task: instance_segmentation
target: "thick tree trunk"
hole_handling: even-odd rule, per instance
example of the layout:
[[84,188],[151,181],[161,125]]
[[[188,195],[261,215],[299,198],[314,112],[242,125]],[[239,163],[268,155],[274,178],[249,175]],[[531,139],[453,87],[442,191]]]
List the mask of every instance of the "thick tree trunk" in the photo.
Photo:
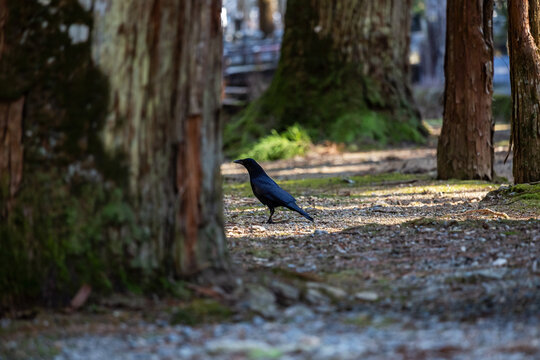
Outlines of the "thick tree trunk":
[[275,29],[273,18],[273,14],[275,7],[274,0],[258,0],[259,16],[259,26],[260,30],[264,33],[265,37],[272,35]]
[[515,183],[524,183],[540,181],[540,47],[540,5],[539,1],[519,0],[509,0],[508,4],[509,22],[509,35],[508,40],[510,56],[510,68],[512,95],[512,128],[511,143],[513,150],[513,174]]
[[461,179],[482,179],[491,180],[493,176],[493,121],[491,112],[493,68],[493,45],[492,24],[493,0],[472,1],[464,0],[447,0],[447,30],[445,72],[446,79],[443,124],[438,146],[437,159],[438,177],[442,179],[456,178]]
[[405,140],[422,141],[424,133],[409,87],[409,68],[408,61],[411,1],[370,1],[348,0],[339,2],[327,0],[288,0],[285,20],[285,30],[279,66],[268,91],[227,128],[226,140],[228,146],[239,146],[239,142],[246,141],[246,132],[258,137],[270,128],[282,129],[297,122],[316,131],[319,137],[345,142],[380,141],[392,141],[397,142]]
[[221,159],[220,119],[221,55],[222,44],[220,18],[221,1],[217,0],[198,0],[168,1],[155,0],[133,3],[111,2],[109,10],[96,18],[96,34],[93,45],[93,57],[110,80],[110,112],[105,127],[105,145],[109,150],[127,154],[129,159],[129,181],[131,193],[136,196],[139,218],[153,235],[152,256],[149,260],[157,267],[163,261],[173,266],[177,274],[191,273],[212,265],[224,266],[225,240],[223,232],[219,167]]
[[220,18],[221,0],[157,0],[127,3],[120,1],[83,2],[75,0],[44,2],[0,1],[0,247],[0,307],[23,301],[44,301],[48,304],[64,304],[84,282],[98,290],[139,289],[159,287],[163,280],[187,276],[210,268],[223,270],[227,266],[222,214],[221,181],[219,167],[221,160],[220,104],[222,40]]

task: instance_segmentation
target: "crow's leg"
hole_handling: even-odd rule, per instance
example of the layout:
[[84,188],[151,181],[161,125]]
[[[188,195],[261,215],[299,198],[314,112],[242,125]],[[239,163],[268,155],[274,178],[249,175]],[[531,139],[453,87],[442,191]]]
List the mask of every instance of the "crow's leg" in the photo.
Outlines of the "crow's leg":
[[275,209],[273,207],[269,207],[270,211],[270,217],[268,218],[267,223],[271,224],[272,222],[273,224],[272,217],[273,216]]

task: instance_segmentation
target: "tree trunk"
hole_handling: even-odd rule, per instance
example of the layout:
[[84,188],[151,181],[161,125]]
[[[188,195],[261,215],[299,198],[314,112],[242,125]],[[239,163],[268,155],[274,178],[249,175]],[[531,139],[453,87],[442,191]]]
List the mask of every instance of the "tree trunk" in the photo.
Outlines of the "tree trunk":
[[273,0],[258,0],[259,16],[259,28],[263,33],[265,37],[272,35],[275,29],[273,17],[273,13],[275,8]]
[[[93,45],[94,59],[109,78],[111,107],[105,126],[104,140],[107,149],[127,154],[129,159],[129,186],[137,201],[137,213],[153,235],[152,253],[156,255],[151,259],[154,267],[163,261],[174,266],[175,274],[188,274],[212,265],[223,265],[225,249],[222,216],[219,167],[221,160],[220,151],[221,147],[219,113],[220,103],[222,41],[220,19],[221,2],[217,0],[167,1],[155,0],[135,3],[112,2],[110,10],[96,19],[96,34]],[[122,29],[115,33],[109,29]]]
[[83,283],[89,283],[95,290],[142,289],[159,287],[163,280],[187,276],[209,269],[224,269],[227,265],[222,213],[221,179],[219,169],[221,157],[220,104],[222,40],[220,18],[221,0],[158,0],[130,3],[115,1],[95,3],[92,7],[76,0],[45,2],[0,1],[0,42],[0,212],[0,237],[3,241],[0,256],[0,306],[23,299],[63,305]]
[[491,110],[493,87],[493,45],[492,24],[493,0],[474,1],[460,0],[447,0],[447,31],[445,69],[446,76],[443,125],[438,145],[437,159],[438,177],[442,179],[456,178],[461,179],[482,179],[491,180],[493,176],[493,164],[494,154],[492,141],[493,137],[493,122]]
[[246,141],[265,134],[270,128],[281,130],[296,122],[309,128],[319,139],[323,138],[346,142],[378,141],[383,142],[422,141],[425,134],[410,92],[408,57],[409,46],[411,1],[369,1],[348,0],[338,2],[327,0],[289,0],[285,20],[285,32],[282,44],[280,62],[270,87],[262,97],[250,105],[226,130],[226,141],[229,148],[245,145]]
[[539,48],[540,40],[540,5],[538,1],[524,1],[509,0],[508,4],[509,22],[509,35],[508,40],[510,56],[510,67],[512,98],[512,128],[511,143],[513,150],[513,174],[515,183],[524,183],[540,181],[540,52]]

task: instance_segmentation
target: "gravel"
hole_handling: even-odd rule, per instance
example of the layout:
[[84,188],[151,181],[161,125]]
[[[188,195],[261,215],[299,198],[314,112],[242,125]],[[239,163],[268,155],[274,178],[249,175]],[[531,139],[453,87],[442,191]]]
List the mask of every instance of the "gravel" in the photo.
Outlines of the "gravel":
[[520,320],[494,319],[480,319],[472,323],[454,322],[422,321],[390,314],[373,316],[360,312],[348,312],[328,315],[314,314],[311,310],[297,306],[286,310],[292,321],[266,321],[260,317],[255,317],[253,321],[193,327],[185,326],[168,326],[157,331],[152,327],[135,335],[118,333],[98,336],[90,334],[61,340],[57,344],[60,348],[60,353],[53,357],[57,360],[98,359],[126,360],[145,359],[347,359],[408,359],[412,358],[477,359],[538,359],[540,352],[540,327],[538,318]]

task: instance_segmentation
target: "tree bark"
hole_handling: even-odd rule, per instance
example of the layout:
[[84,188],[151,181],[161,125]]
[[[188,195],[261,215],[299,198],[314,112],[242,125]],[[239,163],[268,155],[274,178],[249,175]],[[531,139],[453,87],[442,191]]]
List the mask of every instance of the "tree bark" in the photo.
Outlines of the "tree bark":
[[93,58],[110,79],[110,110],[105,127],[105,145],[111,151],[128,154],[130,191],[137,199],[136,205],[141,222],[146,224],[153,235],[152,253],[156,255],[149,259],[155,267],[163,262],[172,265],[176,274],[189,274],[211,266],[225,267],[225,239],[223,231],[219,166],[221,161],[220,102],[222,44],[220,18],[221,2],[217,0],[196,0],[170,1],[155,0],[135,3],[111,2],[109,11],[96,18],[96,34],[93,45]]
[[521,0],[523,1],[509,0],[508,4],[509,22],[509,35],[508,40],[510,56],[510,67],[512,98],[512,115],[511,146],[513,150],[513,174],[515,183],[526,183],[540,181],[540,53],[539,49],[540,37],[540,5],[538,1]]
[[491,110],[493,87],[493,39],[492,22],[493,0],[472,1],[462,0],[447,0],[447,31],[445,63],[445,87],[443,125],[438,145],[437,158],[438,178],[443,179],[455,178],[462,179],[482,179],[491,180],[493,176],[493,164],[494,154],[492,141],[493,137],[493,122]]
[[243,114],[226,128],[227,147],[242,146],[241,142],[249,139],[246,133],[256,137],[266,133],[270,129],[282,130],[296,122],[311,129],[318,137],[346,142],[379,141],[383,142],[422,141],[425,134],[410,92],[408,58],[410,30],[410,13],[411,1],[370,1],[348,0],[339,2],[327,0],[289,0],[285,17],[285,32],[282,44],[280,62],[270,87],[260,99],[251,104]]
[[275,9],[274,2],[273,0],[258,0],[259,16],[259,28],[263,33],[265,37],[271,36],[275,29],[273,17],[273,13]]
[[220,18],[221,0],[158,0],[135,2],[110,1],[84,2],[73,0],[46,2],[21,2],[17,0],[0,0],[0,213],[0,306],[27,301],[55,305],[64,305],[85,282],[96,291],[157,289],[168,279],[190,276],[208,269],[226,270],[227,260],[223,222],[220,168],[221,158],[220,100],[222,43]]

